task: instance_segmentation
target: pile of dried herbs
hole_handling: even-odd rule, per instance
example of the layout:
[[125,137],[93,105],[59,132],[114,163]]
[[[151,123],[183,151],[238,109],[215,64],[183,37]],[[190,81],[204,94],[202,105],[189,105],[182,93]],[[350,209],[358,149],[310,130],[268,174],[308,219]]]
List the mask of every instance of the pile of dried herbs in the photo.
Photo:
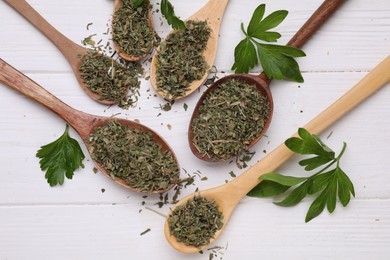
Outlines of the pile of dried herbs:
[[168,218],[168,223],[171,235],[175,236],[178,241],[190,246],[199,247],[209,244],[209,242],[216,232],[222,228],[223,224],[223,214],[218,210],[218,206],[215,201],[211,201],[201,196],[196,196],[191,200],[187,201],[185,205],[178,206],[173,210]]
[[266,97],[257,89],[255,85],[251,85],[240,80],[231,79],[221,84],[207,95],[199,109],[199,116],[193,119],[191,126],[193,134],[193,144],[197,149],[200,154],[217,160],[222,159],[228,159],[233,156],[239,155],[248,149],[248,145],[257,138],[263,129],[269,115],[269,104]]
[[118,46],[122,52],[134,57],[142,57],[149,53],[153,46],[154,36],[154,31],[148,23],[148,15],[150,6],[149,1],[145,1],[137,7],[133,7],[133,0],[122,0],[122,6],[113,14],[112,31],[112,41]]
[[186,22],[186,28],[183,30],[178,30],[170,34],[165,41],[160,44],[160,49],[156,57],[156,78],[157,88],[164,93],[164,97],[172,99],[185,95],[190,83],[201,78],[209,67],[204,58],[203,53],[206,48],[208,41],[210,37],[211,31],[206,21],[190,21],[192,20]]
[[139,65],[133,64],[128,64],[125,66],[106,56],[94,51],[88,51],[88,53],[83,56],[81,65],[80,66],[80,74],[86,86],[94,93],[100,96],[105,101],[114,101],[119,104],[120,107],[126,108],[135,104],[138,99],[138,92],[140,85],[137,75],[139,72]]
[[92,158],[102,165],[113,178],[119,178],[125,181],[127,185],[144,192],[160,191],[165,190],[174,184],[178,182],[180,173],[177,162],[172,154],[167,151],[162,151],[161,145],[156,143],[152,138],[152,133],[143,132],[137,129],[129,128],[113,120],[100,127],[96,127],[87,141],[90,148]]

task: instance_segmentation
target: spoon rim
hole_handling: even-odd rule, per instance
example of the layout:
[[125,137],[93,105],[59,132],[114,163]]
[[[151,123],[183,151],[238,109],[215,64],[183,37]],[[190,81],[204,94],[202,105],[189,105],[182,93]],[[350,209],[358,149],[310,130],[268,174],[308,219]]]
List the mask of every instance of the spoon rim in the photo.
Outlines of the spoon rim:
[[[136,62],[144,60],[152,51],[153,50],[153,46],[154,40],[150,41],[152,43],[150,47],[142,56],[135,56],[131,55],[126,52],[118,45],[113,41],[114,48],[118,55],[125,60],[132,62]],[[148,11],[148,25],[154,32],[155,33],[154,29],[154,25],[151,12],[151,8],[149,6]],[[116,11],[120,9],[123,5],[123,1],[121,0],[115,0],[114,3],[114,16],[116,12]],[[111,26],[113,32],[113,24],[114,20],[112,19]],[[150,3],[150,0],[145,0]]]
[[[231,197],[233,202],[229,205],[227,205],[225,200],[219,196],[221,191],[227,187],[226,185],[231,185],[231,181],[227,184],[221,185],[216,187],[204,190],[194,192],[186,196],[178,201],[170,210],[170,214],[168,215],[164,224],[164,234],[168,242],[172,247],[178,251],[188,254],[192,254],[200,251],[214,243],[219,237],[222,233],[228,224],[234,210],[241,199],[237,199],[237,197]],[[214,235],[210,238],[209,243],[198,247],[187,245],[182,242],[178,242],[175,236],[170,234],[168,219],[170,216],[172,211],[177,207],[183,205],[188,201],[193,199],[198,196],[200,196],[210,201],[214,201],[217,205],[219,210],[223,215],[222,221],[223,223],[222,227],[214,233]]]
[[161,151],[168,152],[171,154],[179,170],[177,174],[180,178],[180,165],[178,161],[177,157],[172,148],[158,133],[145,125],[131,120],[120,118],[113,118],[89,114],[79,111],[92,119],[97,118],[90,126],[86,133],[81,133],[78,129],[79,126],[70,123],[71,126],[78,132],[84,143],[91,157],[91,159],[99,170],[106,176],[116,183],[123,187],[139,193],[158,194],[166,192],[172,189],[176,184],[177,186],[177,181],[170,184],[166,189],[160,190],[151,190],[153,191],[139,189],[126,184],[124,180],[120,178],[115,176],[111,176],[109,172],[96,160],[92,158],[93,151],[91,150],[91,146],[89,145],[88,140],[96,128],[104,125],[110,121],[115,121],[128,128],[137,129],[145,133],[151,133],[153,141],[161,146]]
[[[181,96],[175,97],[164,91],[159,89],[157,85],[157,67],[156,62],[157,56],[159,52],[161,44],[166,41],[166,37],[178,30],[173,29],[168,33],[164,40],[159,45],[156,49],[152,56],[150,71],[150,81],[152,86],[156,91],[158,95],[166,100],[171,101],[179,100],[188,97],[198,89],[200,88],[207,78],[210,70],[212,68],[217,55],[217,50],[219,39],[219,35],[220,29],[225,11],[229,1],[227,0],[221,1],[222,5],[222,13],[221,17],[215,16],[211,12],[212,11],[206,8],[215,1],[210,0],[200,8],[193,14],[184,21],[187,22],[191,20],[196,21],[206,21],[210,29],[210,37],[208,40],[206,48],[203,52],[203,56],[209,67],[201,78],[197,80],[192,81],[185,92],[185,94]],[[210,12],[211,13],[206,13],[206,11]]]
[[259,135],[254,139],[250,143],[247,148],[248,149],[252,148],[266,133],[271,123],[273,115],[274,106],[273,97],[269,87],[269,83],[270,81],[260,75],[258,76],[250,74],[232,74],[216,80],[211,86],[210,85],[207,89],[201,96],[198,101],[194,109],[189,123],[188,130],[188,141],[190,149],[195,156],[199,159],[209,162],[225,162],[238,155],[232,155],[228,157],[224,158],[215,158],[211,157],[206,154],[201,154],[196,147],[193,142],[194,138],[194,134],[192,128],[192,124],[195,118],[199,117],[199,109],[202,105],[207,96],[214,90],[227,81],[233,79],[240,79],[251,85],[255,85],[257,90],[265,97],[266,97],[269,105],[269,113],[263,128]]

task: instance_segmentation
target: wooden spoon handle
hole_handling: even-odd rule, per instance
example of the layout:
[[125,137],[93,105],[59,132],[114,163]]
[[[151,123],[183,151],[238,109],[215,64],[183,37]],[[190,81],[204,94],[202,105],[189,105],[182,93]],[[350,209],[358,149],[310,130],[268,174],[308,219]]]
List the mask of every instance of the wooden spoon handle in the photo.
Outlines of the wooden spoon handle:
[[[345,2],[345,0],[325,0],[324,2],[313,14],[287,44],[287,45],[299,48],[303,46],[310,38],[328,19],[338,8],[341,4]],[[271,79],[268,78],[264,71],[259,76],[260,78],[269,83]]]
[[[363,101],[389,82],[390,80],[390,56],[389,56],[378,65],[358,83],[335,102],[307,124],[303,127],[313,134],[318,135]],[[243,197],[254,187],[259,183],[259,177],[263,174],[272,172],[292,156],[294,154],[283,144],[280,145],[265,157],[258,163],[228,184],[232,186],[230,190],[234,189],[239,200]],[[297,136],[296,132],[293,136]]]
[[25,18],[45,35],[48,39],[52,41],[55,46],[59,49],[68,61],[72,66],[77,63],[80,58],[79,56],[85,54],[84,48],[76,44],[66,37],[45,20],[39,13],[35,10],[24,0],[2,0],[7,3],[17,11]]
[[225,10],[229,1],[230,0],[209,0],[206,4],[193,15],[189,18],[187,19],[190,20],[194,18],[201,19],[208,19],[211,27],[218,32],[220,27]]
[[341,4],[345,2],[345,0],[326,0],[315,12],[309,19],[293,37],[288,43],[287,45],[300,48],[305,44],[308,40],[327,20],[337,9]]
[[88,134],[94,119],[89,115],[80,111],[71,108],[35,82],[17,70],[0,58],[0,82],[34,100],[57,114],[78,131],[81,136],[84,137]]

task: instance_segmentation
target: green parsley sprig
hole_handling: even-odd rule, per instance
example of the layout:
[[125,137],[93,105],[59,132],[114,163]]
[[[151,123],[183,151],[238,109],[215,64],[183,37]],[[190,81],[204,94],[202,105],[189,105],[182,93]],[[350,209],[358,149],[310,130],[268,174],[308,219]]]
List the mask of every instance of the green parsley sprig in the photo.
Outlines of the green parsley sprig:
[[306,155],[310,154],[315,156],[299,161],[299,165],[303,166],[306,171],[311,171],[322,166],[323,168],[309,177],[301,177],[285,176],[278,173],[269,173],[265,174],[260,177],[262,181],[252,190],[248,194],[248,196],[257,197],[268,197],[280,195],[291,189],[291,192],[281,201],[274,204],[285,207],[294,206],[303,200],[307,195],[317,195],[317,197],[312,203],[307,213],[305,220],[307,222],[320,215],[326,206],[330,214],[335,210],[337,197],[344,207],[349,204],[351,196],[355,196],[354,186],[349,178],[340,167],[340,160],[344,153],[346,148],[346,143],[344,143],[341,153],[336,157],[335,152],[323,143],[320,138],[315,135],[311,134],[304,128],[300,128],[298,132],[299,137],[292,137],[285,141],[285,145],[291,150],[296,153]]
[[70,126],[66,125],[66,129],[62,136],[53,142],[43,146],[39,149],[36,155],[40,160],[40,167],[42,171],[46,171],[45,177],[50,186],[55,186],[58,184],[62,185],[64,183],[65,175],[67,179],[72,179],[75,170],[82,166],[82,162],[85,157],[78,142],[74,139],[69,136],[69,127]]
[[164,16],[168,23],[170,25],[175,29],[185,29],[185,23],[175,15],[174,9],[173,5],[168,1],[170,0],[161,0],[160,6],[162,15]]
[[261,4],[254,12],[248,27],[246,31],[242,22],[241,25],[241,29],[245,36],[245,38],[236,46],[234,55],[235,59],[232,69],[237,73],[246,73],[260,63],[268,77],[280,80],[285,79],[300,82],[304,81],[297,63],[294,58],[306,56],[304,52],[297,48],[289,46],[284,46],[272,44],[266,44],[262,42],[276,42],[281,37],[280,33],[270,30],[276,27],[285,19],[289,12],[285,10],[279,10],[272,13],[263,19],[265,11],[265,5]]

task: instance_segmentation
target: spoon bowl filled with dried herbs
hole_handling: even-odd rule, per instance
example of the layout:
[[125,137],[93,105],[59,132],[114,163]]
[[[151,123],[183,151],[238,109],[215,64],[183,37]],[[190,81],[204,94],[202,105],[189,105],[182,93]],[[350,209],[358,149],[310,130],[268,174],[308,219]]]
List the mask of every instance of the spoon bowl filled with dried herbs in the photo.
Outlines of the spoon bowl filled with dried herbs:
[[119,106],[124,107],[130,106],[134,101],[133,97],[128,97],[129,89],[136,90],[139,86],[137,71],[134,65],[126,66],[96,51],[85,48],[75,43],[66,37],[51,25],[35,10],[24,0],[3,0],[17,11],[36,27],[58,48],[70,64],[79,84],[86,94],[97,102],[107,105],[119,104]]
[[149,128],[139,123],[133,121],[117,118],[97,116],[85,113],[70,107],[1,59],[0,60],[0,82],[32,99],[56,113],[75,129],[83,140],[92,158],[101,172],[120,185],[124,187],[138,192],[153,193],[163,193],[175,186],[179,181],[180,168],[174,153],[168,144],[155,132]]
[[[322,192],[313,203],[306,218],[306,222],[319,215],[326,206],[330,214],[335,208],[337,196],[344,207],[348,204],[351,193],[354,197],[354,189],[349,179],[339,167],[339,160],[345,149],[345,144],[339,156],[335,157],[335,153],[321,141],[321,139],[317,136],[374,93],[390,82],[390,56],[389,56],[359,82],[336,101],[308,123],[284,143],[282,143],[260,161],[251,167],[238,177],[226,184],[213,188],[193,193],[179,201],[172,209],[165,223],[164,230],[167,241],[176,249],[185,253],[196,253],[215,241],[222,233],[236,207],[243,198],[258,185],[263,184],[265,176],[273,176],[273,178],[265,179],[269,181],[273,179],[281,187],[289,188],[303,181],[309,180],[292,192],[283,202],[285,206],[293,206],[300,202],[306,195]],[[294,153],[301,154],[314,154],[313,158],[305,159],[299,162],[303,166],[315,168],[326,163],[331,162],[324,170],[316,174],[318,178],[316,183],[311,179],[279,175],[274,171],[290,158]],[[329,170],[332,165],[336,165],[334,170]],[[312,185],[316,187],[307,186]]]
[[154,42],[154,35],[153,22],[151,14],[150,0],[115,0],[114,5],[114,13],[112,23],[112,38],[116,52],[124,59],[130,61],[138,61],[146,57],[152,50]]
[[[258,76],[247,74],[233,74],[216,81],[202,94],[195,108],[189,126],[188,135],[190,148],[194,155],[200,159],[207,161],[225,161],[242,154],[258,142],[265,133],[271,122],[273,110],[273,99],[269,87],[271,80],[265,71]],[[303,52],[297,48],[302,46],[345,0],[328,0],[323,3],[288,43],[288,46],[268,45],[258,45],[268,49],[264,53],[280,54],[282,52],[295,57],[305,56]],[[278,34],[274,32],[267,32],[268,29],[278,25],[288,14],[284,11],[277,11],[262,20],[265,5],[260,5],[256,10],[249,26],[254,34],[269,35]],[[301,74],[294,74],[294,69],[287,62],[285,65],[281,64],[295,81],[303,81]],[[271,67],[278,68],[274,63],[278,62],[282,63],[286,61],[297,64],[291,57],[284,59],[275,56],[274,60],[268,63],[264,69]],[[241,42],[246,45],[249,36]],[[239,57],[246,54],[238,50]],[[258,26],[257,30],[253,29],[256,23]],[[241,48],[241,43],[236,48]],[[248,59],[254,58],[249,55]],[[234,66],[243,65],[240,63]]]
[[218,36],[224,12],[229,0],[209,0],[203,7],[190,17],[180,26],[169,33],[165,41],[160,44],[152,58],[150,80],[152,85],[160,96],[167,100],[174,100],[184,98],[192,93],[201,86],[206,79],[209,71],[214,62],[217,50]]

